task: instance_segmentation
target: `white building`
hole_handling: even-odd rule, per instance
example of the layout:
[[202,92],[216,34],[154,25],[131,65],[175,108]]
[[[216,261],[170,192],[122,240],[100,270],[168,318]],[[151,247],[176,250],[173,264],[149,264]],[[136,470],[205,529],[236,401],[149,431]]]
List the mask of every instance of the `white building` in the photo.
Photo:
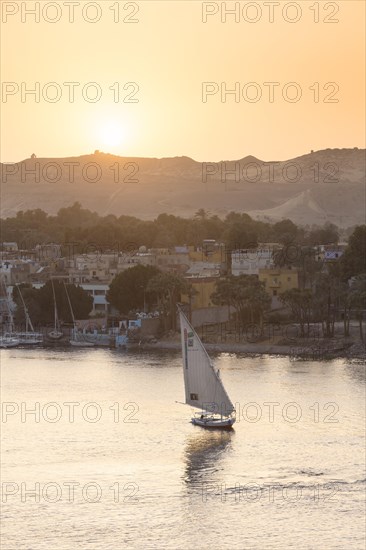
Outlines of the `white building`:
[[15,259],[10,260],[0,260],[0,278],[4,281],[6,285],[10,285],[24,283],[30,281],[30,275],[34,274],[38,270],[40,266],[38,263],[31,260]]
[[95,315],[97,313],[103,313],[107,316],[109,304],[107,300],[107,293],[109,288],[108,284],[84,283],[79,285],[82,288],[93,298],[93,307],[91,315]]
[[[137,265],[152,266],[156,265],[156,256],[153,252],[149,251],[134,251],[130,252],[123,253],[118,257],[117,272],[119,273],[125,270],[136,266]],[[144,246],[140,248],[145,248]]]
[[[77,285],[87,292],[93,299],[93,307],[91,313],[93,315],[100,313],[107,315],[108,311],[109,303],[107,300],[107,293],[109,288],[109,284],[93,283],[83,283]],[[31,286],[38,289],[44,286],[45,283],[35,283]]]
[[186,279],[193,278],[195,279],[200,278],[205,278],[220,277],[220,264],[215,263],[203,262],[194,262],[191,266],[186,272],[184,276]]
[[246,275],[259,275],[259,269],[267,269],[274,266],[273,255],[273,249],[265,248],[259,248],[257,249],[243,249],[232,251],[231,256],[231,271],[233,276]]
[[1,245],[2,250],[8,252],[17,252],[18,250],[18,246],[16,242],[2,242]]
[[69,265],[68,269],[69,277],[69,281],[75,284],[82,284],[94,281],[111,281],[117,273],[117,260],[115,256],[110,254],[101,255],[97,254],[89,254],[91,255],[83,254],[85,255],[76,256],[71,260],[69,260]]

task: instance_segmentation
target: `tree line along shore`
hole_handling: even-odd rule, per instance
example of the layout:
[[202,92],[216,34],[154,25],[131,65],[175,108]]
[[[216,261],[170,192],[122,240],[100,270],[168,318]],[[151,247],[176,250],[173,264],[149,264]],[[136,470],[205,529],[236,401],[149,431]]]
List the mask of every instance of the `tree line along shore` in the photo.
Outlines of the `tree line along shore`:
[[[90,259],[97,265],[106,256],[114,256],[116,269],[105,272],[103,281],[89,273],[89,282],[104,283],[107,307],[104,313],[93,310],[93,318],[106,316],[106,327],[120,319],[134,318],[138,312],[156,312],[161,320],[156,336],[160,339],[177,330],[176,304],[183,303],[189,318],[195,320],[198,307],[221,310],[220,317],[215,324],[210,315],[200,325],[219,325],[231,323],[243,331],[245,327],[255,327],[255,341],[225,341],[218,335],[213,345],[260,349],[315,347],[315,352],[325,347],[318,342],[327,340],[329,350],[345,351],[364,342],[363,324],[366,308],[366,225],[340,231],[330,223],[320,227],[299,227],[288,219],[273,224],[253,220],[246,214],[231,212],[223,220],[201,209],[190,220],[163,213],[151,222],[128,216],[100,216],[76,203],[70,207],[61,209],[55,217],[40,210],[20,212],[14,217],[2,220],[2,260],[0,273],[6,284],[13,287],[12,297],[16,306],[15,321],[22,323],[22,309],[15,286],[20,285],[24,299],[34,323],[42,326],[51,322],[54,314],[54,292],[60,317],[64,323],[72,322],[63,287],[67,283],[76,318],[87,319],[93,308],[93,298],[74,277],[76,258],[84,258],[86,265]],[[57,248],[57,254],[42,255],[38,259],[39,269],[34,273],[25,273],[23,280],[13,281],[11,273],[14,262],[36,261],[35,254],[51,244]],[[267,339],[266,328],[269,324],[296,325],[297,337]],[[267,265],[255,269],[256,262],[260,267],[264,252],[269,253]],[[178,257],[174,264],[155,260],[165,254],[169,261]],[[312,338],[316,324],[318,333],[317,338]],[[186,259],[179,262],[179,254]]]

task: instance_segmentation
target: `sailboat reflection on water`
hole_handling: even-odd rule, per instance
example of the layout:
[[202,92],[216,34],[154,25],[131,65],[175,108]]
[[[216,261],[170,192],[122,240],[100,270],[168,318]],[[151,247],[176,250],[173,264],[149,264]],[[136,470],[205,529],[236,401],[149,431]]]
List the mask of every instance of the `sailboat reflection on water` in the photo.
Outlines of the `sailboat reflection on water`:
[[228,451],[230,450],[235,432],[234,430],[201,430],[199,433],[195,433],[188,438],[185,447],[185,464],[184,481],[192,487],[199,486],[201,489],[203,483],[217,484],[218,480],[217,474],[219,467],[220,460],[224,459]]

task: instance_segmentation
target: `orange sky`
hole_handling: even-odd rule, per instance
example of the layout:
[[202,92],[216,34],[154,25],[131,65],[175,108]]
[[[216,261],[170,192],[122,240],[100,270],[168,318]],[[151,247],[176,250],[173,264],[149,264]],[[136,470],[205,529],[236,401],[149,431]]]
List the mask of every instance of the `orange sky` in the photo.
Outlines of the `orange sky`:
[[[40,22],[24,11],[24,4],[30,11],[38,2],[2,2],[2,88],[1,107],[2,121],[1,160],[10,162],[29,157],[32,152],[44,157],[60,157],[90,153],[97,149],[122,155],[155,157],[187,155],[199,160],[237,159],[250,153],[265,160],[290,158],[314,150],[330,147],[364,147],[365,127],[364,99],[365,95],[365,5],[363,1],[315,2],[311,1],[289,2],[239,2],[239,23],[232,14],[222,23],[221,2],[167,1],[118,2],[114,1],[86,2],[80,0],[74,6],[74,23],[69,22],[71,9],[66,2],[40,2]],[[38,81],[40,89],[39,103],[32,94],[22,97],[21,92],[35,87]],[[295,82],[297,87],[287,87],[288,99],[301,92],[300,101],[292,102],[283,98],[288,82]],[[239,96],[227,95],[225,103],[220,97],[226,86],[228,90],[236,87]],[[202,82],[209,82],[212,95],[202,98]],[[70,86],[64,82],[76,82],[74,102],[69,101]],[[273,103],[269,101],[269,82],[275,82]],[[120,90],[120,103],[114,102],[117,85],[110,89],[118,81]],[[134,103],[122,102],[138,88]],[[85,22],[82,9],[88,19],[101,18],[95,23]],[[319,23],[314,22],[316,7],[319,7]],[[102,94],[99,101],[92,102],[96,91]],[[262,97],[255,103],[250,101],[257,92]],[[114,22],[118,3],[120,22]],[[228,9],[235,7],[235,2],[224,2]],[[125,17],[135,19],[136,23],[122,22]],[[206,16],[206,24],[202,20],[205,12],[217,12]],[[97,83],[97,87],[84,87],[89,82]],[[269,22],[271,5],[273,10],[273,23]],[[323,102],[326,96],[339,102]],[[316,90],[319,85],[319,101],[315,102]],[[326,17],[339,22],[324,23]],[[57,93],[61,94],[58,101],[51,102]],[[129,81],[137,84],[123,89]],[[290,24],[286,19],[300,19]],[[57,86],[46,86],[53,81]]]

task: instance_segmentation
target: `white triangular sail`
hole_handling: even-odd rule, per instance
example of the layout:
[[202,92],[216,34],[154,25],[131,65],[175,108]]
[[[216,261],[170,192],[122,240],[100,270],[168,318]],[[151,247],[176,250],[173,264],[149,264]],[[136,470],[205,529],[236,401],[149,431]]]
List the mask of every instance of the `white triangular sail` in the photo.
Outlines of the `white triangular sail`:
[[226,392],[219,375],[212,366],[211,361],[200,339],[183,312],[179,308],[181,335],[186,403],[203,410],[228,416],[234,411],[234,407]]

